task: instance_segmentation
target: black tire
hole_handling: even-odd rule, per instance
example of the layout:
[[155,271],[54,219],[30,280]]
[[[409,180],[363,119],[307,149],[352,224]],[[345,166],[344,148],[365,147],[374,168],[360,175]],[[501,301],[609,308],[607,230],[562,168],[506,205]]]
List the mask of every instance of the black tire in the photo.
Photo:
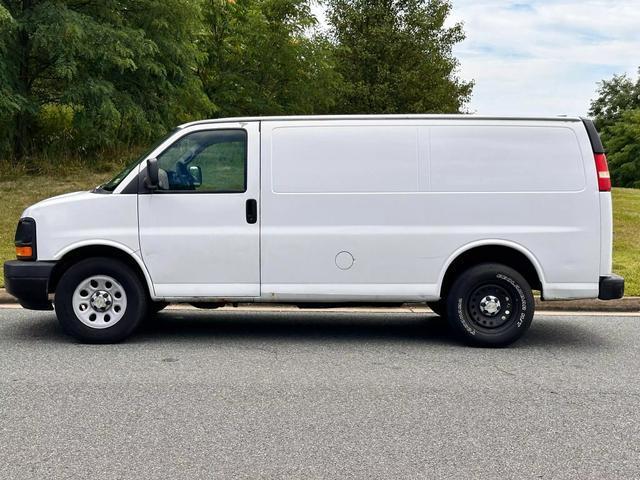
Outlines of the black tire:
[[169,304],[168,302],[158,301],[150,301],[149,308],[149,313],[152,314],[156,314],[165,309]]
[[447,305],[445,299],[441,299],[441,300],[433,302],[427,302],[427,306],[437,315],[443,318],[447,318]]
[[449,324],[457,335],[466,343],[475,346],[503,347],[511,344],[520,338],[530,326],[533,319],[535,306],[531,288],[525,279],[516,271],[504,265],[487,263],[475,266],[463,273],[455,280],[447,298],[447,312]]
[[[147,313],[148,303],[146,290],[140,279],[132,269],[121,261],[112,258],[96,257],[83,260],[72,266],[65,272],[58,284],[55,294],[55,308],[58,321],[65,332],[83,342],[90,343],[115,343],[124,340],[135,330]],[[103,328],[93,328],[84,323],[77,315],[73,303],[74,293],[85,282],[94,277],[105,276],[116,281],[122,288],[127,305],[116,313],[110,309],[121,308],[114,304],[106,310],[97,313],[103,317]],[[94,307],[91,295],[87,294],[87,298],[85,308],[91,313]],[[110,319],[107,318],[110,313],[115,316],[122,315],[112,326],[107,323]],[[123,297],[122,293],[115,291],[112,296],[119,298]],[[110,282],[106,281],[107,285],[111,286]],[[99,306],[105,308],[103,304]]]
[[157,314],[166,308],[170,304],[167,302],[159,301],[155,301],[148,299],[148,303],[147,312],[141,323],[144,324],[151,323],[157,319]]

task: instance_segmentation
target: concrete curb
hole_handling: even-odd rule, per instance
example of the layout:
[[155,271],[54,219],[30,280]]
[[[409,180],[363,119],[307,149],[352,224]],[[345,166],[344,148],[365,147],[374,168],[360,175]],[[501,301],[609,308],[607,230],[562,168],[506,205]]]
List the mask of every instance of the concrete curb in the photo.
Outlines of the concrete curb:
[[536,311],[568,311],[599,312],[640,312],[640,297],[624,297],[624,299],[605,301],[595,299],[591,300],[551,301],[542,301],[536,297]]
[[16,303],[16,299],[12,296],[8,294],[4,288],[0,288],[0,304],[5,304]]
[[[536,311],[568,311],[577,312],[581,311],[592,312],[640,312],[640,297],[626,297],[622,299],[610,301],[592,300],[556,301],[543,302],[538,298],[536,298]],[[0,304],[13,304],[17,303],[15,298],[8,294],[5,289],[0,289]]]

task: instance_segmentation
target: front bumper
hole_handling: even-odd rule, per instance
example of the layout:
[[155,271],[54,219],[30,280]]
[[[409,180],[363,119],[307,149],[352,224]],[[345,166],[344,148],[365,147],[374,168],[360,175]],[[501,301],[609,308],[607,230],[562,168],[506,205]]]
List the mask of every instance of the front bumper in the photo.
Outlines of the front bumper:
[[4,263],[4,281],[7,292],[17,298],[20,304],[25,308],[35,310],[53,310],[52,304],[48,298],[48,291],[49,279],[56,262],[34,261],[24,261],[17,260]]
[[623,298],[624,294],[624,278],[614,274],[610,274],[612,275],[600,277],[599,288],[599,294],[598,298],[601,300],[613,300]]

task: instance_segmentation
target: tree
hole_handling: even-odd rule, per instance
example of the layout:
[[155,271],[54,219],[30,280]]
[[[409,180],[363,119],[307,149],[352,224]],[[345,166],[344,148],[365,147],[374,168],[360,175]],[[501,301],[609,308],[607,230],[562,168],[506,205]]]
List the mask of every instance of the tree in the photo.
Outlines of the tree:
[[198,41],[207,56],[199,71],[207,95],[215,105],[216,116],[268,115],[287,114],[309,114],[325,112],[333,106],[339,78],[333,69],[331,44],[315,32],[316,18],[311,14],[309,0],[204,0],[204,34]]
[[6,53],[0,77],[1,87],[7,95],[1,105],[6,123],[10,125],[14,155],[21,159],[36,149],[48,145],[90,151],[119,143],[141,142],[164,131],[178,120],[186,120],[208,110],[210,106],[195,73],[199,54],[194,47],[194,37],[199,31],[200,9],[195,0],[102,0],[96,3],[77,0],[3,0],[4,7],[0,14],[8,17],[12,28],[3,28],[2,45]]
[[339,113],[451,113],[460,111],[471,96],[473,82],[464,82],[455,75],[459,63],[452,55],[453,46],[464,39],[464,32],[460,23],[445,28],[445,21],[452,9],[449,0],[328,0],[328,19],[331,33],[337,45],[337,72],[344,78],[345,86],[334,110]]
[[605,80],[600,83],[597,98],[591,102],[590,114],[594,119],[606,149],[614,186],[640,188],[640,78],[635,82],[626,75],[616,75],[610,80]]
[[626,110],[620,115],[619,120],[614,123],[603,131],[602,137],[607,150],[607,155],[612,175],[612,181],[615,186],[640,188],[640,109]]
[[616,123],[626,111],[640,108],[640,78],[635,83],[626,75],[616,75],[610,80],[604,80],[599,83],[598,94],[597,98],[591,102],[590,114],[594,119],[598,129],[605,129]]
[[[16,74],[15,65],[5,60],[9,57],[10,44],[16,28],[16,24],[13,18],[9,12],[4,6],[0,4],[0,131],[5,132],[10,131],[11,127],[10,119],[21,109],[21,97],[17,94],[15,86]],[[10,149],[12,145],[12,140],[9,135],[0,135],[0,153]]]
[[55,159],[71,152],[87,155],[109,148],[140,145],[177,124],[207,116],[233,116],[279,114],[441,112],[459,112],[471,94],[472,85],[456,77],[457,62],[451,48],[465,37],[460,24],[444,27],[451,6],[448,0],[329,0],[330,34],[321,33],[307,0],[0,0],[0,153],[28,163],[35,153],[50,153]]

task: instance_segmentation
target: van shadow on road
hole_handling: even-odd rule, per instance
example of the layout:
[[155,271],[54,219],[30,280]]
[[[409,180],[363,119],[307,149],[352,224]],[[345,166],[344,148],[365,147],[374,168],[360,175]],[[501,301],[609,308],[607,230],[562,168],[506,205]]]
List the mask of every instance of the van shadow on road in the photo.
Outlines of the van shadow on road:
[[[223,312],[209,311],[205,312],[172,310],[159,313],[156,318],[149,319],[126,343],[131,344],[150,344],[175,341],[203,342],[246,341],[288,341],[294,343],[307,343],[336,342],[345,343],[376,342],[382,344],[404,343],[409,342],[437,346],[450,346],[459,344],[448,328],[446,321],[432,314],[337,313],[333,312]],[[544,347],[549,348],[568,348],[591,351],[606,348],[608,344],[607,339],[573,317],[536,317],[531,328],[522,340],[510,347],[521,349]],[[60,330],[54,315],[48,315],[26,319],[10,332],[17,336],[13,340],[59,343],[76,343]]]

